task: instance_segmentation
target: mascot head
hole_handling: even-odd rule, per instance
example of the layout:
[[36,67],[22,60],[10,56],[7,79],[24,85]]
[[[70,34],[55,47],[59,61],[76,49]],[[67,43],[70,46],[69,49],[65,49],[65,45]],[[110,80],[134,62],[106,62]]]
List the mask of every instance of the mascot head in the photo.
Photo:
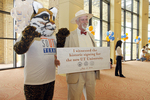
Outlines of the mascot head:
[[36,31],[42,34],[40,35],[43,36],[48,37],[51,36],[54,32],[56,28],[55,21],[55,20],[57,13],[57,9],[54,7],[53,7],[49,9],[44,8],[43,5],[38,2],[34,1],[33,3],[33,7],[34,13],[31,18],[30,25],[31,26],[32,26],[36,27]]

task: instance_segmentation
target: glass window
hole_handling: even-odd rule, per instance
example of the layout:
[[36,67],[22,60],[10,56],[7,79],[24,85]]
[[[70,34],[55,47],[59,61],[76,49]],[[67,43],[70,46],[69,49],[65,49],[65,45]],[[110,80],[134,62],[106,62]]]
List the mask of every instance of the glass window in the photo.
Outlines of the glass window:
[[102,36],[102,40],[106,40],[107,34],[106,34],[108,30],[108,23],[104,22],[103,22],[102,26],[103,25],[102,29],[103,31]]
[[[131,42],[131,28],[126,28],[126,33],[128,33],[128,40],[127,38],[126,42]],[[127,37],[127,36],[126,35],[126,37]]]
[[124,8],[124,0],[121,0],[121,8]]
[[133,49],[132,52],[132,59],[136,59],[137,55],[137,51],[138,49],[136,44],[132,44]]
[[125,60],[131,60],[131,44],[129,43],[125,43],[126,52],[125,53]]
[[103,47],[107,47],[107,43],[108,43],[105,39],[103,42],[102,40],[102,45]]
[[126,13],[126,27],[131,27],[131,13],[127,12]]
[[124,11],[122,9],[121,16],[121,25],[124,26]]
[[[109,8],[110,4],[110,0],[88,0],[84,0],[84,8],[89,14],[89,10],[92,11],[93,16],[94,15],[92,19],[92,25],[94,29],[95,33],[95,41],[98,47],[103,46],[107,46],[106,36],[106,32],[109,30],[108,27],[109,26],[110,26],[108,18],[109,18],[108,16],[108,12],[110,12],[108,8]],[[100,7],[100,2],[102,5],[102,7]],[[91,5],[90,3],[89,5],[90,1],[92,2]],[[90,8],[88,7],[93,6]],[[101,15],[103,16],[100,16]],[[103,18],[100,18],[101,17]],[[103,26],[100,26],[101,25]]]
[[89,0],[84,0],[84,9],[86,13],[89,13]]
[[126,0],[126,10],[130,10],[131,12],[131,5],[132,1],[131,3],[132,0]]
[[137,34],[137,30],[133,30],[133,41],[131,42],[136,42],[134,41],[136,38]]
[[133,15],[133,28],[136,28],[137,30],[137,15]]
[[150,37],[150,32],[148,32],[148,37]]
[[124,35],[124,27],[121,27],[121,35]]
[[150,17],[148,20],[148,31],[150,31]]
[[137,13],[137,7],[138,9],[137,5],[137,1],[135,0],[133,2],[133,12],[136,13]]
[[103,3],[103,15],[102,13],[103,17],[102,16],[103,20],[108,21],[108,5],[107,4],[103,2],[102,5]]
[[100,18],[100,1],[98,0],[92,0],[92,13],[95,17]]
[[[148,31],[148,41],[150,41],[150,31]],[[149,42],[148,42],[149,43]],[[150,50],[149,51],[150,51]]]
[[95,36],[94,34],[96,44],[98,48],[100,45],[100,20],[97,18],[93,17],[92,20],[92,25],[94,29],[93,29],[95,32]]
[[122,40],[121,51],[122,49],[122,54],[124,57],[124,51],[123,53],[124,47],[124,42]]
[[[122,30],[121,35],[123,35],[127,33],[128,33],[128,39],[125,41],[123,49],[123,53],[125,53],[124,61],[125,60],[129,60],[136,59],[137,55],[138,54],[134,52],[137,52],[137,47],[136,45],[138,44],[134,43],[134,39],[135,39],[138,33],[138,23],[139,17],[137,16],[139,16],[138,12],[139,10],[139,6],[136,5],[139,5],[139,1],[137,0],[122,0],[122,4],[121,4],[122,6],[121,7],[125,9],[121,9],[123,10],[122,13]],[[124,3],[126,6],[124,7]],[[133,9],[132,11],[132,7],[133,5]],[[131,47],[132,45],[132,49]]]

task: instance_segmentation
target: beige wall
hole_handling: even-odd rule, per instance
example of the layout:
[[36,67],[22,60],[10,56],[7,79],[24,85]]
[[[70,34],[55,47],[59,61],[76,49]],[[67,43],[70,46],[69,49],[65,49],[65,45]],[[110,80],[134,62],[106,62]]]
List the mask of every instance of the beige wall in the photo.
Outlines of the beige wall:
[[115,46],[117,41],[120,40],[121,40],[121,2],[120,4],[121,0],[111,0],[110,4],[111,5],[110,8],[110,12],[111,12],[110,16],[111,14],[110,19],[110,30],[114,32],[114,34],[115,40],[111,42],[110,43],[110,49],[111,53],[110,51],[110,56],[113,60],[115,64],[116,62],[115,57],[116,59],[115,52]]
[[83,9],[84,5],[84,4],[83,0],[59,0],[59,28],[61,28],[65,27],[69,29],[71,31],[75,30],[77,27],[77,25],[75,24],[71,24],[70,22],[73,17],[74,17],[76,12],[82,9]]

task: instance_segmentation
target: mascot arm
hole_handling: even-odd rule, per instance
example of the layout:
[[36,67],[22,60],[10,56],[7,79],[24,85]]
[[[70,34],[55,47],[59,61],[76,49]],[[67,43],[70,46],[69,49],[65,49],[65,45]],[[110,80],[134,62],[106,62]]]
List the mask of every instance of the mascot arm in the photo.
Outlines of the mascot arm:
[[57,34],[56,33],[57,45],[58,49],[60,47],[64,47],[66,38],[70,33],[70,31],[66,28],[62,28],[60,29],[59,30]]
[[32,26],[27,26],[22,32],[22,36],[20,41],[16,42],[14,46],[14,49],[17,54],[23,54],[27,52],[30,46],[31,45],[34,38],[35,37],[39,37],[42,35],[34,30],[36,30],[36,28]]

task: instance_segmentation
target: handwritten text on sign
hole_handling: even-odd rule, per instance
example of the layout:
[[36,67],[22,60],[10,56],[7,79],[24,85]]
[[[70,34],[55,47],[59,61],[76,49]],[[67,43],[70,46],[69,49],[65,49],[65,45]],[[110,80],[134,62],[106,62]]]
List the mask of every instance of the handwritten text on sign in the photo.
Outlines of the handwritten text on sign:
[[109,47],[94,47],[88,48],[90,47],[85,47],[83,48],[58,48],[57,51],[57,59],[60,60],[60,66],[58,68],[58,74],[69,73],[79,72],[95,70],[105,69],[109,69],[110,67],[110,51]]

